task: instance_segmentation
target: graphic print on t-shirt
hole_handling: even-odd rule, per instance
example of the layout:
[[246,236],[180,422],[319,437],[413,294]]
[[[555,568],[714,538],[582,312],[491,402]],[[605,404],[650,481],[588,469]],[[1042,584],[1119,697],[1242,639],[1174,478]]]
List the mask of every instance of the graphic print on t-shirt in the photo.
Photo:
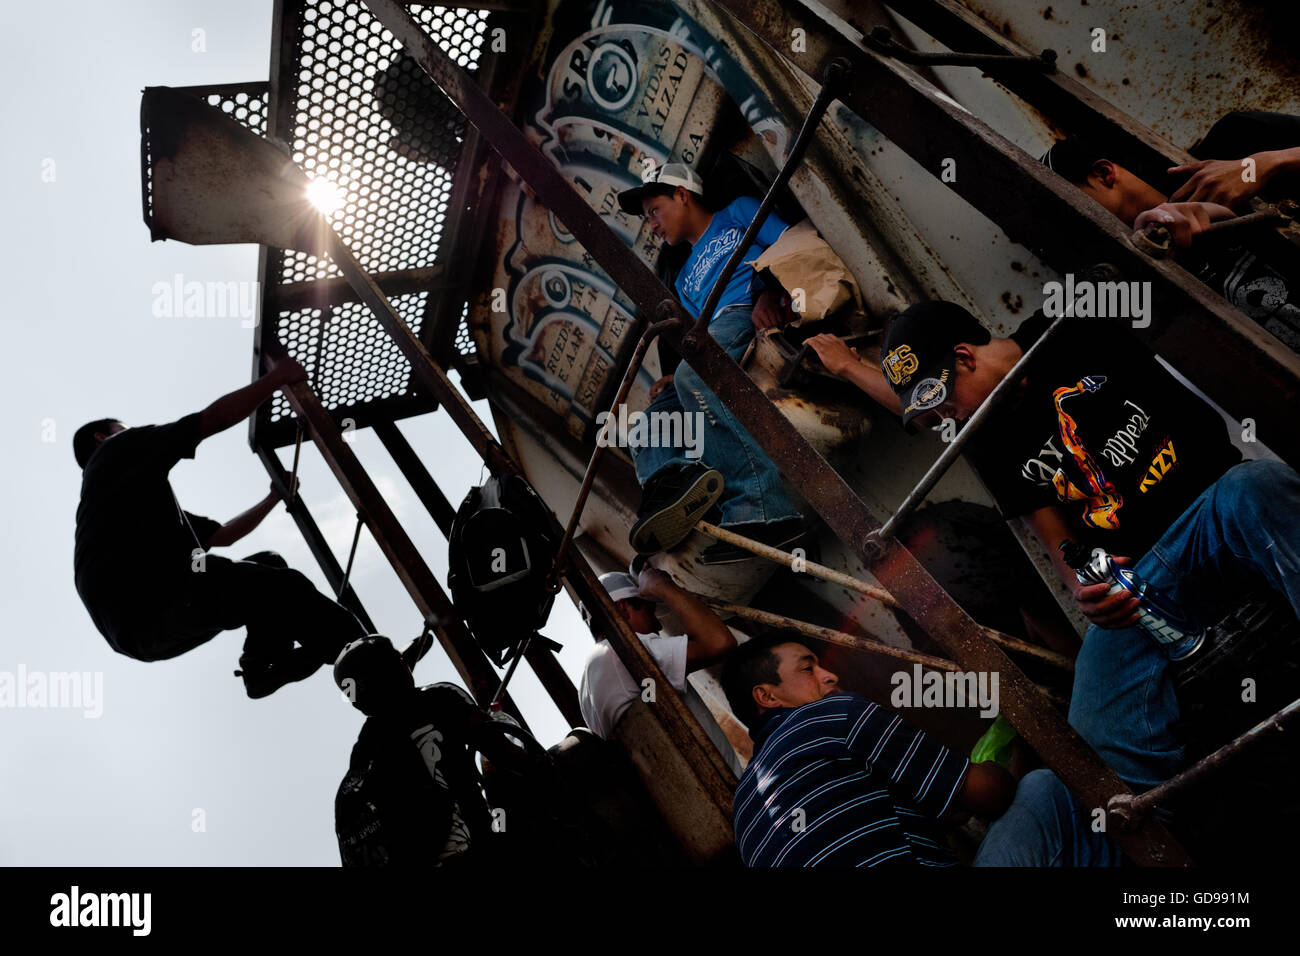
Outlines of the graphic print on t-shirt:
[[1226,299],[1236,307],[1294,350],[1300,351],[1300,306],[1293,299],[1290,285],[1282,274],[1252,252],[1241,248],[1232,248],[1218,265],[1209,264],[1202,271],[1202,277],[1212,284],[1217,280]]
[[[1006,518],[1017,518],[1048,507],[1058,509],[1080,542],[1135,559],[1143,555],[1212,482],[1241,459],[1218,412],[1184,386],[1121,324],[1087,319],[1067,319],[1029,370],[1015,404],[993,418],[967,451]],[[1035,316],[1015,335],[1022,352],[1036,341],[1048,324],[1046,317]]]
[[[1036,457],[1026,461],[1020,470],[1023,477],[1038,484],[1049,482],[1059,501],[1068,505],[1082,505],[1079,517],[1085,526],[1101,530],[1119,530],[1125,499],[1117,484],[1107,474],[1125,469],[1141,461],[1147,452],[1140,449],[1154,450],[1153,456],[1146,464],[1145,473],[1133,480],[1140,494],[1146,494],[1178,465],[1172,438],[1164,436],[1153,446],[1149,440],[1139,442],[1150,424],[1151,416],[1131,399],[1124,399],[1118,411],[1128,416],[1103,443],[1090,448],[1080,431],[1076,415],[1079,411],[1079,397],[1100,394],[1108,380],[1106,375],[1084,375],[1073,385],[1056,388],[1051,392],[1056,412],[1058,433],[1045,443]],[[1073,481],[1064,468],[1067,453],[1082,481]],[[1053,457],[1057,463],[1054,469],[1041,456]],[[1059,438],[1064,454],[1055,445]]]
[[1062,469],[1058,469],[1053,477],[1053,485],[1061,501],[1084,501],[1083,521],[1090,526],[1113,530],[1119,526],[1119,510],[1123,504],[1123,499],[1113,484],[1106,479],[1104,472],[1097,464],[1079,436],[1076,422],[1063,407],[1063,402],[1070,397],[1098,391],[1106,382],[1106,376],[1084,376],[1075,386],[1056,389],[1053,394],[1063,443],[1086,478],[1092,494],[1087,494],[1069,481]]
[[685,276],[682,283],[684,292],[693,297],[697,297],[704,291],[703,284],[705,280],[723,260],[733,252],[743,234],[739,228],[733,227],[725,230],[702,244],[698,256]]

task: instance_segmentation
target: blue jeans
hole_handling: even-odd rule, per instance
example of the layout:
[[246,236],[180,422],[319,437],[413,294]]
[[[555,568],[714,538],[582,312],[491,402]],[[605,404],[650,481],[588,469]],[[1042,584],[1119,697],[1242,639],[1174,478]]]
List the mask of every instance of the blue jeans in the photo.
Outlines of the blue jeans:
[[[1203,493],[1135,566],[1137,574],[1168,596],[1188,620],[1199,627],[1211,624],[1236,606],[1240,593],[1253,584],[1266,583],[1285,596],[1300,615],[1300,476],[1289,466],[1273,461],[1248,461],[1232,467]],[[1174,727],[1180,713],[1165,654],[1141,628],[1103,629],[1093,626],[1088,630],[1076,667],[1069,721],[1119,775],[1139,789],[1151,788],[1184,768],[1184,752]]]
[[971,865],[982,867],[1096,867],[1119,866],[1123,859],[1121,851],[1104,834],[1093,831],[1090,817],[1069,791],[1050,770],[1040,769],[1027,774],[1019,783],[1014,800],[1006,812],[992,824]]
[[[702,413],[703,431],[696,436],[704,463],[722,473],[725,487],[718,504],[722,514],[721,525],[731,525],[749,522],[771,522],[799,515],[782,485],[779,470],[735,416],[704,383],[697,373],[683,360],[674,375],[674,387],[663,390],[649,405],[646,412]],[[711,335],[734,360],[739,361],[755,335],[749,307],[728,307],[716,315],[708,327]],[[643,487],[648,479],[666,464],[690,462],[683,447],[630,447],[638,480]]]

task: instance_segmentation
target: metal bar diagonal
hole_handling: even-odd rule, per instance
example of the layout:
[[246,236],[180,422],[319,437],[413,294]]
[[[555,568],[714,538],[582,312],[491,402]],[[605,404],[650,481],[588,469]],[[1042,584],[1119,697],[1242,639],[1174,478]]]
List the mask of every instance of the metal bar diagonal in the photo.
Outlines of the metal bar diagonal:
[[881,528],[877,535],[882,539],[892,538],[952,465],[989,418],[1011,398],[1032,363],[1046,350],[1046,345],[1068,316],[1058,316],[1012,367],[976,410],[953,441],[949,443],[936,461]]
[[[445,538],[450,539],[451,528],[456,512],[395,422],[376,422],[373,429],[406,478]],[[579,705],[576,688],[553,654],[542,646],[529,641],[524,657],[570,726],[582,726],[585,722]]]
[[375,633],[375,626],[351,585],[344,580],[343,570],[334,556],[302,498],[300,493],[289,500],[289,476],[272,449],[259,445],[255,451],[266,469],[277,492],[286,503],[286,508],[297,525],[333,592],[338,593],[338,602],[354,613],[368,632]]
[[[714,802],[729,816],[735,777],[712,742],[671,685],[638,637],[632,632],[581,553],[570,548],[566,576],[584,604],[601,623],[612,646],[635,681],[653,680],[658,704],[654,711]],[[523,471],[498,442],[379,289],[334,230],[328,229],[323,239],[324,249],[410,362],[414,377],[436,398],[495,475],[514,474],[527,481]],[[496,689],[494,685],[483,699],[489,701]],[[549,650],[534,648],[534,652],[550,654]]]
[[[1105,807],[1110,797],[1128,789],[1072,729],[1031,682],[983,633],[981,629],[901,546],[887,548],[883,557],[868,542],[878,524],[846,482],[806,441],[712,338],[706,335],[694,349],[682,349],[682,335],[665,334],[705,382],[747,426],[785,476],[794,481],[811,505],[952,658],[969,670],[1001,673],[1003,712],[1086,806]],[[370,8],[432,79],[458,107],[637,306],[642,323],[660,306],[680,318],[680,309],[669,290],[619,238],[488,96],[431,40],[394,0],[369,0]],[[1123,847],[1139,863],[1178,866],[1187,862],[1184,852],[1161,825],[1146,819],[1138,832],[1118,836]],[[633,657],[644,651],[638,640],[610,641],[636,679]],[[871,89],[870,74],[857,74],[855,85]],[[584,574],[578,580],[588,588],[596,583]],[[609,599],[597,585],[604,612]]]
[[[450,601],[432,572],[315,394],[305,382],[299,382],[282,390],[294,412],[307,426],[324,459],[350,499],[426,620],[433,623],[434,631],[457,671],[467,683],[476,700],[485,703],[491,700],[497,688],[498,679],[486,656],[465,630]],[[522,722],[522,715],[513,702],[507,702],[506,709]]]

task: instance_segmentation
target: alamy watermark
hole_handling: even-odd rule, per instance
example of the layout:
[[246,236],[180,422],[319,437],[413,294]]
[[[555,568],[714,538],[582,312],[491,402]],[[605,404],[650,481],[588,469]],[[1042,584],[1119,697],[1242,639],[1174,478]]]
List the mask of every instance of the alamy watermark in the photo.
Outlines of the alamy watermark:
[[705,425],[704,412],[687,413],[683,411],[628,412],[626,405],[620,405],[617,417],[608,411],[602,411],[595,417],[598,428],[597,443],[600,447],[620,446],[635,449],[650,447],[681,449],[687,459],[697,460],[702,456]]
[[72,885],[68,893],[57,893],[51,896],[50,925],[56,927],[131,927],[133,936],[148,936],[151,931],[151,892],[115,893],[83,893],[77,885]]
[[1067,316],[1131,319],[1133,328],[1146,328],[1151,324],[1152,284],[1148,281],[1112,281],[1098,282],[1087,280],[1075,281],[1074,273],[1067,273],[1064,283],[1053,281],[1045,283],[1042,290],[1044,297],[1043,311],[1048,318]]
[[19,664],[16,672],[0,671],[0,708],[75,709],[81,709],[85,719],[99,719],[103,712],[103,672],[59,672],[28,671],[24,664]]
[[957,672],[925,671],[920,663],[913,665],[912,671],[897,671],[891,677],[891,684],[894,688],[890,696],[890,703],[895,708],[979,708],[979,716],[989,718],[996,717],[999,712],[999,674],[995,672]]
[[153,316],[161,318],[239,318],[244,329],[256,327],[259,296],[259,283],[255,281],[187,281],[182,273],[176,273],[171,281],[158,281],[151,286]]

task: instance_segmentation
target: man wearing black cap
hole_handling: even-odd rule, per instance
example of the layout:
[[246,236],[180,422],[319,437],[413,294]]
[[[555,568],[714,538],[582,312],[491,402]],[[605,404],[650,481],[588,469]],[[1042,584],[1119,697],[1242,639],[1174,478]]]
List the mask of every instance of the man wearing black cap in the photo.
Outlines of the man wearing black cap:
[[[637,521],[631,532],[631,544],[642,555],[670,549],[680,543],[716,503],[720,513],[719,524],[740,535],[786,549],[805,532],[803,522],[786,492],[778,469],[744,427],[686,363],[681,363],[674,374],[656,383],[647,412],[653,422],[657,413],[683,416],[689,412],[701,425],[700,460],[690,460],[681,447],[654,445],[631,448],[643,493]],[[660,165],[642,185],[619,194],[620,208],[632,215],[644,215],[656,236],[668,244],[690,243],[690,254],[674,282],[681,301],[689,314],[697,318],[725,265],[757,213],[759,202],[744,195],[715,213],[703,205],[704,184],[696,172],[682,163]],[[728,354],[739,361],[754,338],[756,327],[780,326],[783,317],[769,292],[755,296],[751,289],[755,272],[743,261],[728,281],[709,323],[709,332]],[[744,259],[752,261],[784,231],[787,224],[770,214]],[[750,559],[749,553],[720,542],[701,553],[702,564],[721,564]]]
[[1249,212],[1248,201],[1255,196],[1300,199],[1300,117],[1264,112],[1233,112],[1221,119],[1191,151],[1198,161],[1170,168],[1159,179],[1168,179],[1169,195],[1137,174],[1109,158],[1113,153],[1108,144],[1081,137],[1059,140],[1041,160],[1136,230],[1155,223],[1167,227],[1185,267],[1236,307],[1290,347],[1300,351],[1300,286],[1291,280],[1285,263],[1271,263],[1263,250],[1235,238],[1229,241],[1192,240],[1215,221],[1233,217],[1234,211]]
[[[1182,769],[1183,749],[1176,728],[1178,707],[1163,651],[1135,625],[1137,600],[1104,584],[1081,586],[1057,549],[1065,539],[1104,549],[1173,601],[1186,618],[1201,627],[1220,619],[1249,583],[1264,583],[1283,594],[1300,613],[1300,475],[1278,461],[1241,461],[1220,415],[1175,379],[1120,321],[1069,318],[1055,331],[1020,380],[1008,404],[987,421],[966,450],[1007,519],[1023,515],[1047,549],[1092,624],[1077,661],[1070,721],[1121,776],[1139,786],[1150,787]],[[947,302],[922,302],[896,317],[884,338],[880,373],[863,366],[841,342],[824,339],[816,345],[828,369],[865,386],[909,424],[968,419],[1049,325],[1040,312],[1009,337],[995,338],[963,308]]]

